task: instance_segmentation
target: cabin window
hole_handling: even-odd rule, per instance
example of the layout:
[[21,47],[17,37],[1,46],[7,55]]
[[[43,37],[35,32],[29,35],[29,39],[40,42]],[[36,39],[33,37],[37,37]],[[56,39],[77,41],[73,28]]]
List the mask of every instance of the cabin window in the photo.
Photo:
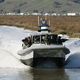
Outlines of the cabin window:
[[57,44],[58,43],[57,40],[57,35],[51,35],[51,40],[50,40],[52,44]]
[[[61,38],[56,35],[48,35],[48,38],[49,44],[62,44]],[[45,36],[46,35],[36,35],[38,36],[33,36],[33,41],[31,42],[36,43],[40,43],[45,44],[46,43]]]
[[40,43],[40,36],[33,36],[33,43]]
[[45,35],[41,35],[41,43],[44,44],[45,42],[44,41]]

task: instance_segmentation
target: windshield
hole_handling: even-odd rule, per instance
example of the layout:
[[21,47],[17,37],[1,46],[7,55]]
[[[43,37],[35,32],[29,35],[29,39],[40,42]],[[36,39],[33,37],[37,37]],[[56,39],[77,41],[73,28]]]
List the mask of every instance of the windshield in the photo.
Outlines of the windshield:
[[33,36],[33,43],[40,43],[40,36]]
[[33,43],[36,43],[47,44],[45,43],[50,44],[62,44],[61,37],[60,37],[57,35],[49,35],[45,34],[47,35],[39,35],[33,36]]

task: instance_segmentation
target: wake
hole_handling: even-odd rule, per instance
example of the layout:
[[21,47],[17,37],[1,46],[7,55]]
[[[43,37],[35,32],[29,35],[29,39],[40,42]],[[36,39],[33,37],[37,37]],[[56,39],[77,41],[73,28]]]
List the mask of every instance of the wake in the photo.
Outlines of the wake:
[[28,68],[23,64],[13,55],[11,55],[13,54],[8,51],[3,49],[0,49],[0,68]]

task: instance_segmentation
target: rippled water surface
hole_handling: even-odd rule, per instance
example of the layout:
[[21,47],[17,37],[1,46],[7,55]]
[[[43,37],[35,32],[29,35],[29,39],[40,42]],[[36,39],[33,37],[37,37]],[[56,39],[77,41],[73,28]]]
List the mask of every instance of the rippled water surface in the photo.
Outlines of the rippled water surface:
[[28,69],[23,70],[19,69],[0,69],[0,80],[80,80],[80,69],[64,69],[66,70],[62,69],[32,69],[26,70]]

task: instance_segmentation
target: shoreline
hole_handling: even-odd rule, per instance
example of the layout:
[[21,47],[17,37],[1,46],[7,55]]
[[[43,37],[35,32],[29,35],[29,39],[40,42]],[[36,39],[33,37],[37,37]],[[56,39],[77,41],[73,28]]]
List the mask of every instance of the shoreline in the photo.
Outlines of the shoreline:
[[[51,20],[51,24],[50,27],[49,27],[52,33],[65,33],[71,37],[80,37],[80,16],[46,16],[48,20],[49,18]],[[25,16],[17,15],[0,15],[0,25],[13,26],[15,26],[21,28],[32,30],[36,30],[40,29],[36,26],[38,26],[38,16],[33,16],[29,15],[31,16],[27,16],[23,15]],[[46,17],[44,16],[39,16],[44,18]]]

